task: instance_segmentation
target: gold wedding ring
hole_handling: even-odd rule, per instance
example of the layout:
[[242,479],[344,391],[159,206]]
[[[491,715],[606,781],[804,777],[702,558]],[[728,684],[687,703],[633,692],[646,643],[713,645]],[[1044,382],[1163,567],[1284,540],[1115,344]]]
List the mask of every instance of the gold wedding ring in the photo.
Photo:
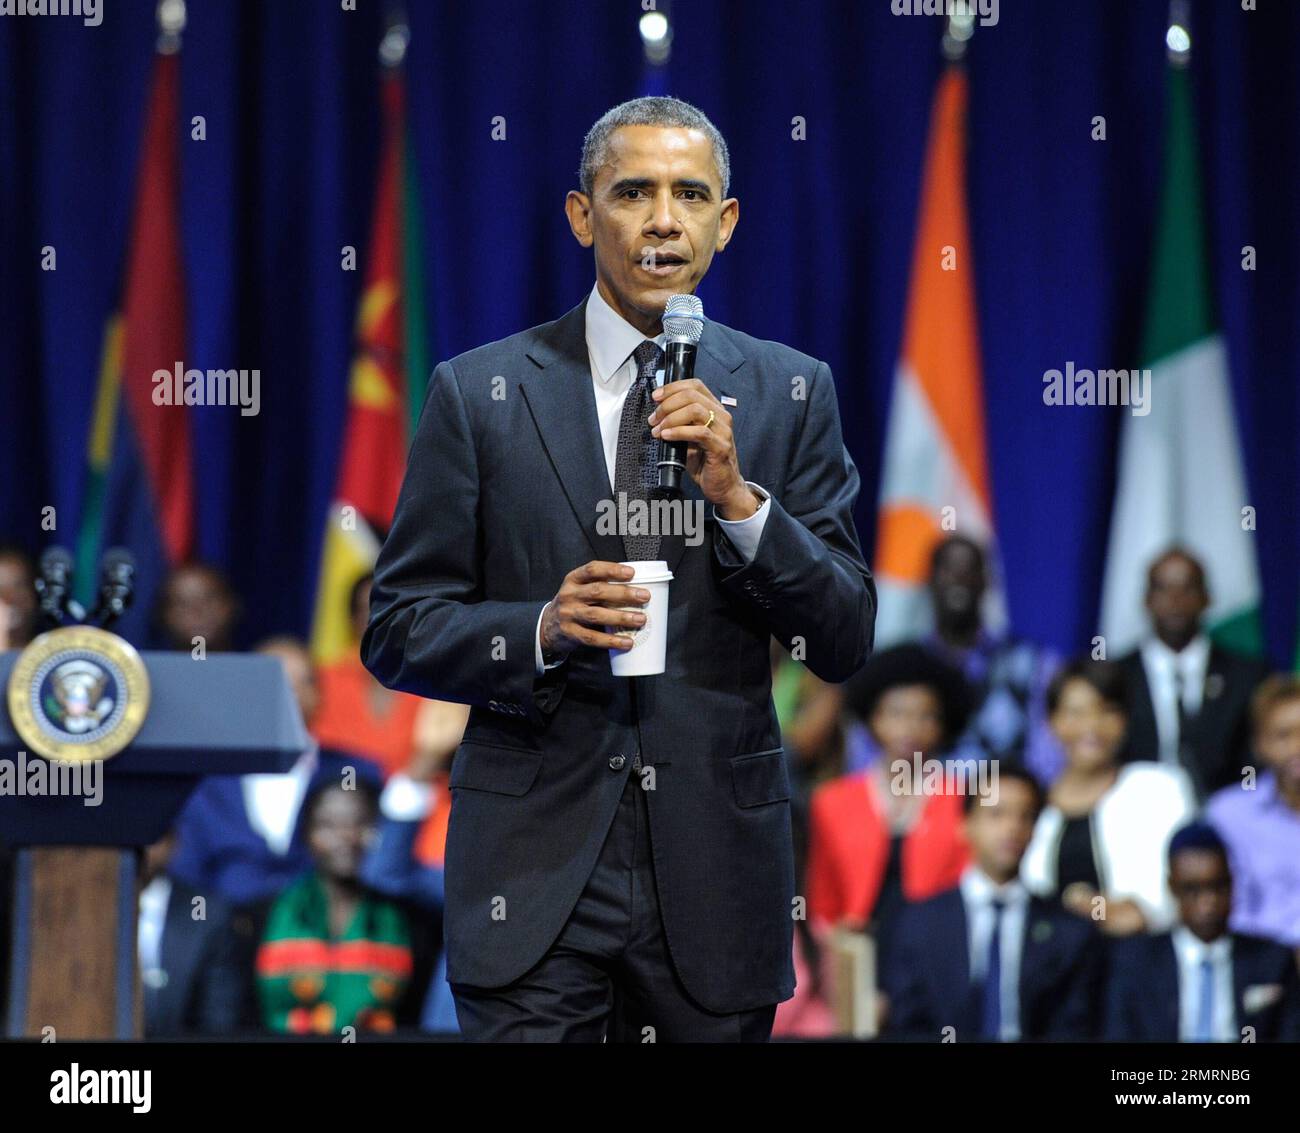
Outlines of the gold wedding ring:
[[715,418],[715,414],[713,410],[710,410],[708,418],[704,425],[707,430],[711,425]]

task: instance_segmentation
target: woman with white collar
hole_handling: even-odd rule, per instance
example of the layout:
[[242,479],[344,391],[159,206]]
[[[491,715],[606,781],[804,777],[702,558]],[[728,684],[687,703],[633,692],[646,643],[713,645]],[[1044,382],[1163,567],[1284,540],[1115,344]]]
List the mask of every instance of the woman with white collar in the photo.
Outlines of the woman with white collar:
[[1127,726],[1124,673],[1114,663],[1084,660],[1066,665],[1054,679],[1048,693],[1049,722],[1066,755],[1065,769],[1052,785],[1021,868],[1024,885],[1039,896],[1059,898],[1069,911],[1094,920],[1106,935],[1122,936],[1167,929],[1174,919],[1174,906],[1165,875],[1165,852],[1171,834],[1192,817],[1196,809],[1194,788],[1184,770],[1153,762],[1119,763]]

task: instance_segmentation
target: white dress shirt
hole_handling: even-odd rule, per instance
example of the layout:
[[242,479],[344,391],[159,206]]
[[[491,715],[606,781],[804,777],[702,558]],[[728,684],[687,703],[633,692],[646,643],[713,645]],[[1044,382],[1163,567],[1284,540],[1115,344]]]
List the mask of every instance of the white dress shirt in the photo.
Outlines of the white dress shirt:
[[414,780],[400,770],[391,775],[385,784],[380,797],[380,809],[383,816],[394,821],[408,822],[423,821],[433,810],[437,800],[437,788],[430,783]]
[[[636,377],[637,367],[633,352],[647,337],[615,312],[594,285],[585,308],[585,330],[599,426],[612,497],[616,463],[619,430],[625,399]],[[763,499],[757,511],[747,519],[730,521],[713,514],[728,539],[746,562],[752,561],[757,551],[768,512],[768,493],[757,485],[746,482]],[[543,664],[540,632],[541,618],[549,602],[542,607],[537,621],[535,659],[538,673],[562,663],[562,658],[547,665]],[[661,348],[665,347],[666,336],[662,332],[652,340]],[[662,370],[657,383],[663,385]]]
[[996,898],[1003,902],[1000,942],[1000,1038],[1005,1041],[1018,1041],[1020,1034],[1019,975],[1029,897],[1027,889],[1016,878],[1000,887],[976,866],[970,865],[962,874],[959,885],[967,920],[970,973],[973,984],[983,981],[995,917],[992,902]]
[[1184,1042],[1197,1040],[1201,1005],[1203,961],[1209,960],[1213,979],[1212,1041],[1233,1042],[1238,1040],[1234,1003],[1231,936],[1227,934],[1208,944],[1198,938],[1185,927],[1181,925],[1172,928],[1171,935],[1177,961],[1179,989],[1179,1039]]
[[288,772],[248,774],[241,776],[241,788],[249,824],[252,830],[262,837],[271,851],[281,856],[288,853],[301,806],[318,762],[318,746],[314,743],[300,756]]
[[[1199,633],[1182,651],[1176,653],[1156,637],[1149,638],[1141,647],[1141,657],[1151,696],[1159,740],[1159,760],[1179,767],[1179,733],[1177,699],[1177,678],[1181,678],[1183,711],[1190,717],[1200,711],[1206,677],[1210,648],[1209,637]],[[1137,753],[1144,758],[1149,757],[1147,753]]]

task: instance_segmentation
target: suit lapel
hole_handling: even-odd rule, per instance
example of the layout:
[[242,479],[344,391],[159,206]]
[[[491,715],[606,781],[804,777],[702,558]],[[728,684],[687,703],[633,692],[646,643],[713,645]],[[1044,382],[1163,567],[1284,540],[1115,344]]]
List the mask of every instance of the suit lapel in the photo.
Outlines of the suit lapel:
[[[520,388],[554,470],[578,522],[598,559],[617,562],[628,559],[620,534],[598,531],[599,504],[613,498],[597,417],[586,337],[585,300],[543,331],[526,353],[535,368],[520,381]],[[746,360],[719,326],[707,322],[696,361],[696,376],[717,396],[737,396],[738,383],[734,373]],[[685,550],[685,537],[680,530],[661,538],[660,556],[673,571]],[[691,505],[704,500],[697,484],[687,475],[682,497]]]
[[1156,950],[1157,963],[1152,975],[1153,990],[1146,1002],[1157,1006],[1158,1017],[1154,1022],[1157,1032],[1147,1037],[1163,1041],[1178,1042],[1181,1028],[1181,1009],[1180,986],[1177,956],[1172,937],[1166,934],[1162,943]]
[[1130,758],[1152,758],[1152,753],[1132,749],[1131,737],[1140,734],[1148,738],[1148,743],[1159,745],[1159,736],[1151,692],[1142,655],[1140,651],[1134,657],[1127,676],[1129,680],[1131,717],[1130,724]]
[[1249,959],[1239,941],[1234,941],[1231,957],[1234,1017],[1239,1034],[1246,1018],[1245,1007],[1245,990],[1252,982],[1253,973],[1249,969]]
[[960,888],[954,888],[946,893],[934,906],[940,923],[933,939],[961,942],[948,952],[948,962],[936,965],[942,985],[937,990],[936,1002],[957,1005],[959,1017],[953,1021],[959,1035],[978,1032],[980,1024],[979,1005],[971,979],[969,948],[970,928]]
[[1190,720],[1188,731],[1193,740],[1220,740],[1230,729],[1225,718],[1231,711],[1232,699],[1228,694],[1231,687],[1231,659],[1216,645],[1212,645],[1208,656],[1200,709]]
[[[1032,1008],[1038,992],[1035,980],[1047,958],[1039,954],[1049,947],[1048,943],[1052,934],[1052,925],[1039,901],[1031,897],[1026,905],[1022,932],[1019,971],[1017,975],[1017,986],[1020,1018],[1017,1022],[1023,1027],[1026,1020],[1034,1018]],[[1043,924],[1047,925],[1047,930],[1039,929]]]
[[585,334],[585,300],[552,325],[527,352],[536,369],[521,381],[520,387],[550,460],[578,522],[599,560],[618,562],[627,558],[620,534],[598,531],[599,504],[613,497],[600,434]]

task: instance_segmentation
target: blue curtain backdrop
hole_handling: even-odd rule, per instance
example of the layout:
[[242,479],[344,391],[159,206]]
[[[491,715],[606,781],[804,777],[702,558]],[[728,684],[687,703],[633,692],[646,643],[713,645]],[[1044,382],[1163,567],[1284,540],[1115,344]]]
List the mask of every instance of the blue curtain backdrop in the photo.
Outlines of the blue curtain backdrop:
[[[379,140],[376,53],[384,6],[368,0],[345,12],[338,0],[190,0],[182,69],[184,119],[204,115],[208,140],[182,142],[182,204],[189,318],[187,366],[262,370],[261,416],[212,407],[195,411],[200,553],[228,567],[247,600],[243,638],[308,629],[323,518],[335,477],[360,273],[339,270],[342,245],[366,246]],[[996,512],[1017,631],[1064,649],[1080,648],[1095,628],[1113,478],[1118,410],[1043,407],[1040,375],[1050,367],[1135,366],[1156,203],[1164,93],[1164,0],[1002,1],[997,26],[977,29],[971,48],[970,201]],[[677,0],[672,62],[653,85],[705,108],[729,139],[741,226],[700,291],[711,317],[825,358],[835,371],[847,442],[863,475],[858,527],[870,553],[882,441],[900,332],[929,99],[940,67],[938,18],[892,15],[889,0],[791,4],[774,0]],[[73,542],[83,495],[85,446],[105,321],[117,302],[155,33],[153,0],[104,0],[101,27],[66,18],[0,18],[0,534],[41,547],[40,508],[57,508],[57,541]],[[588,125],[610,105],[648,89],[637,31],[639,0],[410,2],[409,109],[423,192],[433,357],[440,359],[563,313],[592,285],[592,261],[570,236],[561,209]],[[1234,0],[1193,3],[1195,70],[1213,260],[1259,530],[1268,644],[1279,662],[1293,653],[1300,569],[1300,375],[1294,343],[1300,320],[1300,230],[1295,221],[1300,142],[1300,83],[1294,61],[1300,5],[1264,0],[1250,13]],[[41,246],[57,248],[58,271],[40,271]],[[1240,270],[1244,244],[1258,248],[1258,271]],[[1106,116],[1108,141],[1090,140],[1092,117]],[[791,141],[793,116],[807,118],[807,141]],[[496,115],[506,119],[507,140],[491,140]]]

